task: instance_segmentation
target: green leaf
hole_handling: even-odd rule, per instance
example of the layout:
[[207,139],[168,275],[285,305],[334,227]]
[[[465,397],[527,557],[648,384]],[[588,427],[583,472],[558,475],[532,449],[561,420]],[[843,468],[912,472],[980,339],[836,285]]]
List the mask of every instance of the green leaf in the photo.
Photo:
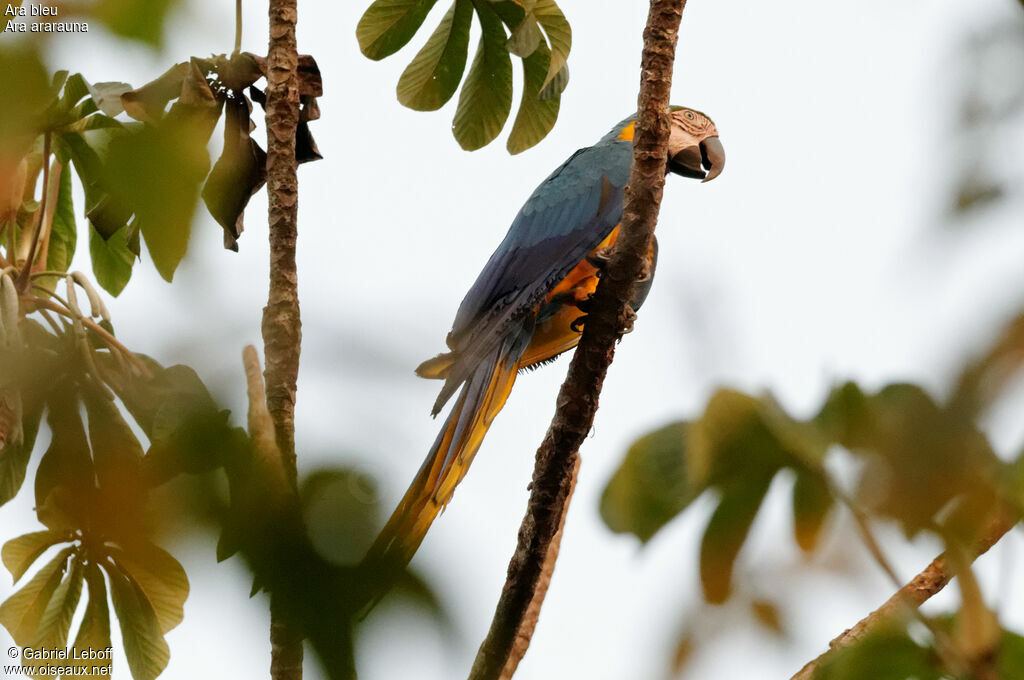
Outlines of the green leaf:
[[104,185],[118,204],[128,206],[134,212],[154,265],[165,280],[170,281],[187,248],[194,212],[200,191],[200,185],[209,168],[205,113],[194,120],[186,119],[179,124],[171,122],[172,110],[158,128],[148,127],[134,134],[116,137],[110,145],[108,161],[105,166]]
[[[24,481],[28,464],[33,450],[43,411],[42,404],[36,400],[23,400],[21,425],[22,435],[20,441],[5,441],[0,448],[0,507],[12,499],[20,489]],[[12,397],[0,396],[0,403]]]
[[554,0],[537,0],[532,12],[547,36],[551,52],[550,62],[543,87],[548,85],[556,78],[566,65],[571,46],[572,37],[570,25]]
[[50,85],[50,76],[37,51],[25,46],[0,49],[0,73],[4,73],[3,90],[3,104],[0,108],[0,129],[3,133],[0,137],[0,157],[19,158],[29,151],[37,136],[42,114],[52,102],[54,94]]
[[89,96],[89,92],[88,85],[84,78],[81,74],[76,73],[69,76],[64,83],[63,91],[59,100],[59,108],[66,113],[71,112],[85,97]]
[[476,8],[482,31],[481,38],[475,58],[461,91],[453,125],[453,134],[463,149],[472,151],[487,145],[499,134],[511,110],[512,92],[512,69],[510,56],[505,44],[507,37],[502,23],[497,14],[485,2],[476,2]]
[[566,88],[569,82],[569,72],[567,66],[563,66],[555,75],[541,90],[539,94],[539,99],[544,101],[559,97]]
[[60,582],[68,560],[75,548],[69,548],[63,550],[48,563],[25,585],[0,605],[0,622],[8,631],[17,644],[22,647],[31,645],[34,641],[40,620],[53,594]]
[[402,104],[414,110],[429,111],[438,109],[448,101],[457,89],[465,68],[468,54],[469,34],[473,13],[472,0],[456,0],[427,42],[404,71],[397,84],[397,97]]
[[84,121],[82,131],[103,130],[124,130],[125,126],[119,121],[106,115],[101,114],[91,116]]
[[96,281],[108,292],[115,297],[120,294],[131,277],[135,256],[130,250],[126,239],[128,227],[124,226],[105,240],[94,227],[89,229],[89,243],[91,260]]
[[556,122],[560,106],[560,95],[545,100],[540,96],[551,55],[546,46],[539,45],[531,55],[523,59],[524,85],[520,107],[507,143],[508,153],[517,154],[539,143],[550,131]]
[[92,462],[85,431],[80,415],[77,395],[70,391],[68,385],[63,385],[51,392],[48,404],[47,422],[52,432],[50,445],[40,462],[35,481],[35,497],[38,514],[46,504],[47,497],[58,487],[76,489],[86,486],[91,487],[93,482]]
[[53,649],[66,649],[69,632],[73,617],[80,601],[83,581],[83,572],[79,559],[73,556],[69,571],[53,593],[39,622],[34,646],[38,648]]
[[738,480],[723,489],[721,499],[708,524],[703,535],[700,553],[700,573],[705,600],[714,603],[724,602],[730,595],[734,563],[771,483],[771,477],[751,477]]
[[[971,519],[961,514],[945,512],[954,500],[979,508],[991,503],[994,497],[991,480],[1002,478],[1004,471],[983,434],[967,413],[940,405],[918,385],[892,384],[872,395],[864,395],[855,385],[844,385],[833,392],[815,422],[818,427],[832,435],[838,443],[865,459],[865,469],[861,476],[857,495],[865,509],[898,520],[908,536],[934,525],[939,515],[958,520]],[[981,530],[986,515],[974,514],[970,526],[957,527],[956,531],[970,534]],[[974,536],[961,534],[964,540],[971,541]]]
[[25,534],[7,541],[2,547],[2,562],[11,574],[14,582],[18,581],[36,560],[49,548],[56,544],[70,539],[66,534],[48,530]]
[[[90,562],[84,566],[84,575],[88,588],[88,600],[83,618],[74,642],[77,659],[71,663],[76,666],[103,666],[104,662],[84,658],[87,652],[106,649],[111,647],[110,621],[105,583],[102,573],[95,562]],[[110,678],[110,672],[99,675],[94,674],[90,677]],[[111,666],[107,661],[106,667]]]
[[167,17],[181,0],[99,0],[90,4],[88,14],[103,24],[116,35],[142,42],[154,47],[162,46]]
[[808,553],[814,550],[818,543],[822,528],[835,503],[827,483],[821,476],[798,468],[793,489],[793,504],[794,536],[801,549]]
[[[531,13],[523,15],[518,24],[514,27],[506,44],[507,49],[513,54],[521,58],[526,58],[535,52],[543,39],[543,35],[537,22],[537,17]],[[545,76],[547,66],[545,65]]]
[[168,646],[164,638],[156,615],[152,606],[139,586],[126,572],[105,562],[103,566],[108,574],[113,605],[120,625],[125,654],[134,680],[154,680],[167,666],[170,654]]
[[129,574],[153,608],[161,632],[166,633],[178,625],[184,618],[183,607],[189,593],[189,584],[185,571],[173,556],[153,544],[132,545],[124,550],[112,548],[110,554],[120,569]]
[[379,60],[396,52],[408,43],[423,22],[437,0],[376,0],[364,13],[357,26],[356,33],[360,48],[364,55],[373,60]]
[[55,154],[61,162],[72,162],[82,184],[85,195],[86,210],[92,208],[100,199],[103,193],[99,186],[102,169],[102,162],[98,154],[89,144],[81,133],[66,131],[54,135],[53,140]]
[[1024,637],[1010,631],[1004,631],[1002,641],[999,649],[997,661],[997,672],[999,678],[1017,678],[1024,677]]
[[613,532],[631,532],[645,542],[693,501],[702,491],[690,484],[687,476],[685,442],[686,423],[672,423],[639,439],[629,448],[624,460],[606,487],[601,499],[600,512],[606,524]]
[[116,405],[97,390],[83,390],[83,398],[88,416],[89,439],[91,444],[96,474],[101,490],[111,490],[117,493],[123,493],[128,489],[138,485],[140,474],[140,465],[143,454],[142,447]]
[[702,417],[688,428],[687,437],[689,475],[694,483],[713,485],[727,484],[737,480],[770,475],[784,467],[820,461],[825,447],[815,436],[814,430],[791,419],[769,400],[763,400],[731,390],[721,389],[712,396]]
[[[69,168],[65,166],[61,171],[59,190],[53,218],[52,228],[47,255],[47,270],[66,272],[70,265],[75,251],[77,240],[76,222],[72,198],[71,173]],[[51,290],[56,283],[56,279],[48,278],[42,281]]]

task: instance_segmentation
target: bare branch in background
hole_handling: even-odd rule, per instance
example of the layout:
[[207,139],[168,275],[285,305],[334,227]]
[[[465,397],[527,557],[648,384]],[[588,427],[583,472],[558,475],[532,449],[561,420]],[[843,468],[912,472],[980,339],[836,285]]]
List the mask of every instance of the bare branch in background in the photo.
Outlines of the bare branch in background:
[[[909,608],[916,609],[946,586],[956,574],[954,566],[944,553],[933,560],[927,567],[890,597],[887,601],[863,619],[829,642],[829,650],[805,665],[791,680],[812,680],[815,672],[828,656],[836,650],[852,646],[861,640],[869,633],[905,613]],[[993,521],[970,555],[972,561],[986,552],[1014,527],[1019,518],[1015,513],[1003,512]]]

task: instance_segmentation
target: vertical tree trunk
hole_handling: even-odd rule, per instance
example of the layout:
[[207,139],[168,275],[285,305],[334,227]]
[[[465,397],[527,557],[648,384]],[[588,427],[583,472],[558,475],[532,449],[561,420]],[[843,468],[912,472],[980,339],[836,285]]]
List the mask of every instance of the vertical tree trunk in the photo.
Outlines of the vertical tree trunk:
[[[297,18],[297,0],[269,0],[270,36],[267,69],[266,109],[267,143],[267,182],[269,205],[270,273],[268,303],[264,310],[262,326],[264,344],[267,403],[274,422],[276,438],[290,483],[295,489],[297,476],[294,443],[294,410],[301,338],[301,325],[298,302],[296,256],[298,183],[295,156],[295,138],[299,115],[298,60],[295,29]],[[303,641],[301,631],[286,615],[287,607],[272,593],[270,635],[272,648],[271,675],[272,680],[300,680],[302,675]]]
[[678,30],[685,0],[652,0],[645,34],[633,160],[624,206],[621,231],[594,298],[581,339],[557,399],[555,416],[537,453],[530,500],[492,624],[471,671],[470,680],[503,680],[510,678],[528,646],[558,550],[559,533],[573,487],[579,457],[578,450],[592,426],[602,384],[623,324],[625,311],[648,250],[657,219],[664,184],[670,122],[668,108]]

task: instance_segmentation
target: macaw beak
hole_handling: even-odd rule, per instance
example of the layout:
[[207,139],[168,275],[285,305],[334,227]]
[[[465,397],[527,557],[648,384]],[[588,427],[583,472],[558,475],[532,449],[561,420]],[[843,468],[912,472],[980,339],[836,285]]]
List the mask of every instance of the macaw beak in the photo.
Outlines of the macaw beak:
[[714,179],[722,172],[725,162],[725,151],[718,136],[710,136],[701,141],[698,146],[687,146],[670,157],[668,163],[669,171],[685,177],[700,179],[704,182]]

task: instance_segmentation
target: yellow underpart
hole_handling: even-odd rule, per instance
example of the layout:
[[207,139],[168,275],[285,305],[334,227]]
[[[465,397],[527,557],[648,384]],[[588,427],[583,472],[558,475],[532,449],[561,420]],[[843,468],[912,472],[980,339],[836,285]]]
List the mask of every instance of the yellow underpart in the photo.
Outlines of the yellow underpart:
[[634,137],[634,131],[635,121],[630,123],[620,131],[618,139],[625,141],[633,141]]

